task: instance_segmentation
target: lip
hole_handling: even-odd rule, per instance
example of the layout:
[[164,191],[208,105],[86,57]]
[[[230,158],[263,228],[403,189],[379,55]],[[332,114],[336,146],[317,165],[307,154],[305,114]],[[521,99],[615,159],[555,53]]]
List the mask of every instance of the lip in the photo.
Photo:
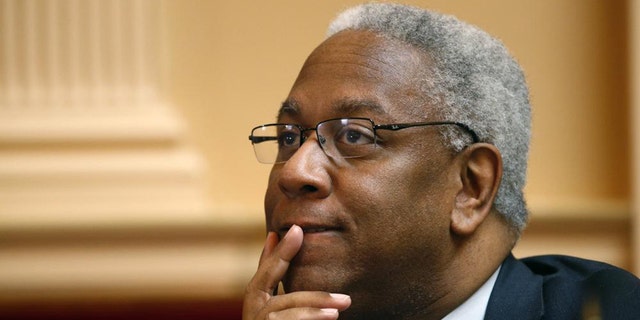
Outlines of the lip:
[[317,224],[309,224],[291,223],[279,228],[277,232],[280,238],[284,237],[284,235],[288,232],[292,225],[297,225],[301,227],[305,236],[311,235],[343,232],[344,228],[338,226]]

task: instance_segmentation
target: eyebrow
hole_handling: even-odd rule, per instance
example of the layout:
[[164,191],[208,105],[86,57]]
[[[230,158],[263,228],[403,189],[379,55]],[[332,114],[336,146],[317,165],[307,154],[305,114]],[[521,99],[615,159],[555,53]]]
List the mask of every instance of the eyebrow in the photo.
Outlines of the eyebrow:
[[[336,114],[342,116],[349,116],[356,113],[365,112],[374,114],[380,116],[388,115],[388,111],[378,103],[374,101],[365,99],[344,98],[332,103],[330,110]],[[294,98],[290,98],[283,102],[278,112],[277,118],[278,120],[285,116],[297,117],[301,115],[302,111],[298,102]]]
[[300,111],[299,106],[296,100],[290,98],[283,102],[280,109],[279,110],[277,115],[277,119],[279,120],[284,116],[289,116],[294,117],[300,114]]

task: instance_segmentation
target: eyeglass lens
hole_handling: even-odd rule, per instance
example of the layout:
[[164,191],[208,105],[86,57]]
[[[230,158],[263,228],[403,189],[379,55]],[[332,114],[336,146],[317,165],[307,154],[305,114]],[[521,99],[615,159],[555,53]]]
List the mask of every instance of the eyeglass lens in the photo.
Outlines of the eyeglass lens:
[[303,135],[308,131],[316,130],[319,143],[327,156],[334,158],[352,158],[366,155],[375,149],[376,139],[372,122],[367,119],[332,119],[320,123],[314,128],[302,129],[298,125],[278,124],[267,125],[254,128],[252,132],[252,139],[255,153],[259,162],[266,163],[277,163],[286,162],[300,147],[306,139]]

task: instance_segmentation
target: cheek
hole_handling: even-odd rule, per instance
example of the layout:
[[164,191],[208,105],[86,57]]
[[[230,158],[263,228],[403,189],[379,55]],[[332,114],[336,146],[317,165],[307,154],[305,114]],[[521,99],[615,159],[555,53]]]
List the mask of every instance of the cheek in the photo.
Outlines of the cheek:
[[345,183],[344,188],[339,188],[343,197],[343,208],[348,212],[357,228],[354,232],[350,250],[350,265],[356,265],[362,270],[367,270],[367,282],[383,284],[390,280],[389,272],[398,272],[413,276],[417,273],[437,273],[449,248],[449,219],[443,192],[441,176],[447,176],[442,172],[409,167],[407,163],[393,162],[394,166],[388,165],[385,169],[365,170],[359,167],[358,183]]
[[[386,161],[382,162],[369,176],[370,184],[376,184],[376,179],[382,191],[388,194],[386,197],[388,201],[394,201],[405,202],[409,199],[411,199],[410,203],[404,203],[408,206],[417,202],[422,202],[433,197],[437,200],[439,195],[444,193],[447,188],[448,180],[449,161],[444,157],[439,157],[432,155],[426,155],[423,153],[416,152],[408,155],[389,157]],[[431,206],[436,204],[440,201],[427,201]]]
[[[340,188],[353,214],[357,224],[369,226],[381,236],[414,230],[427,224],[429,230],[436,228],[448,229],[447,209],[451,206],[447,189],[447,174],[441,165],[430,164],[426,165],[418,165],[422,160],[411,157],[407,159],[395,158],[391,161],[380,163],[374,168],[359,168],[357,178],[345,180],[345,188]],[[346,179],[350,175],[344,175]]]
[[271,219],[273,210],[277,203],[280,196],[279,189],[277,182],[277,175],[278,177],[277,169],[273,168],[271,171],[269,176],[267,189],[265,194],[264,203],[264,208],[266,219],[267,227],[270,228]]

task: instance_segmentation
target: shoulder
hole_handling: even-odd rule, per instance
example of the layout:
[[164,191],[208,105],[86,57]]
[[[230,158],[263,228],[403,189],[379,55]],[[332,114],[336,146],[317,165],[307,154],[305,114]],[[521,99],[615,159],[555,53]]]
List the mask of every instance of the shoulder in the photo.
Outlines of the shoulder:
[[612,265],[606,263],[573,257],[560,255],[546,255],[526,258],[520,260],[533,274],[541,276],[545,286],[549,286],[553,285],[556,289],[561,288],[584,290],[606,290],[613,286],[618,291],[625,289],[633,291],[639,290],[640,286],[640,279],[627,271]]
[[637,317],[640,313],[640,279],[625,270],[606,263],[561,255],[548,255],[525,258],[520,260],[531,273],[542,278],[542,293],[544,297],[546,308],[564,308],[568,305],[579,305],[583,313],[594,313],[601,316],[605,319],[628,319]]
[[486,310],[485,319],[517,319],[521,320],[598,318],[606,320],[613,319],[620,320],[637,319],[640,314],[640,280],[629,272],[605,263],[572,257],[555,255],[539,256],[519,260],[509,254],[502,264]]
[[565,280],[582,281],[587,280],[593,277],[601,277],[604,275],[610,275],[616,278],[626,279],[632,282],[639,281],[637,277],[627,271],[612,265],[602,262],[561,255],[546,255],[542,256],[537,256],[520,259],[521,262],[534,274],[542,276],[546,281],[557,280]]

